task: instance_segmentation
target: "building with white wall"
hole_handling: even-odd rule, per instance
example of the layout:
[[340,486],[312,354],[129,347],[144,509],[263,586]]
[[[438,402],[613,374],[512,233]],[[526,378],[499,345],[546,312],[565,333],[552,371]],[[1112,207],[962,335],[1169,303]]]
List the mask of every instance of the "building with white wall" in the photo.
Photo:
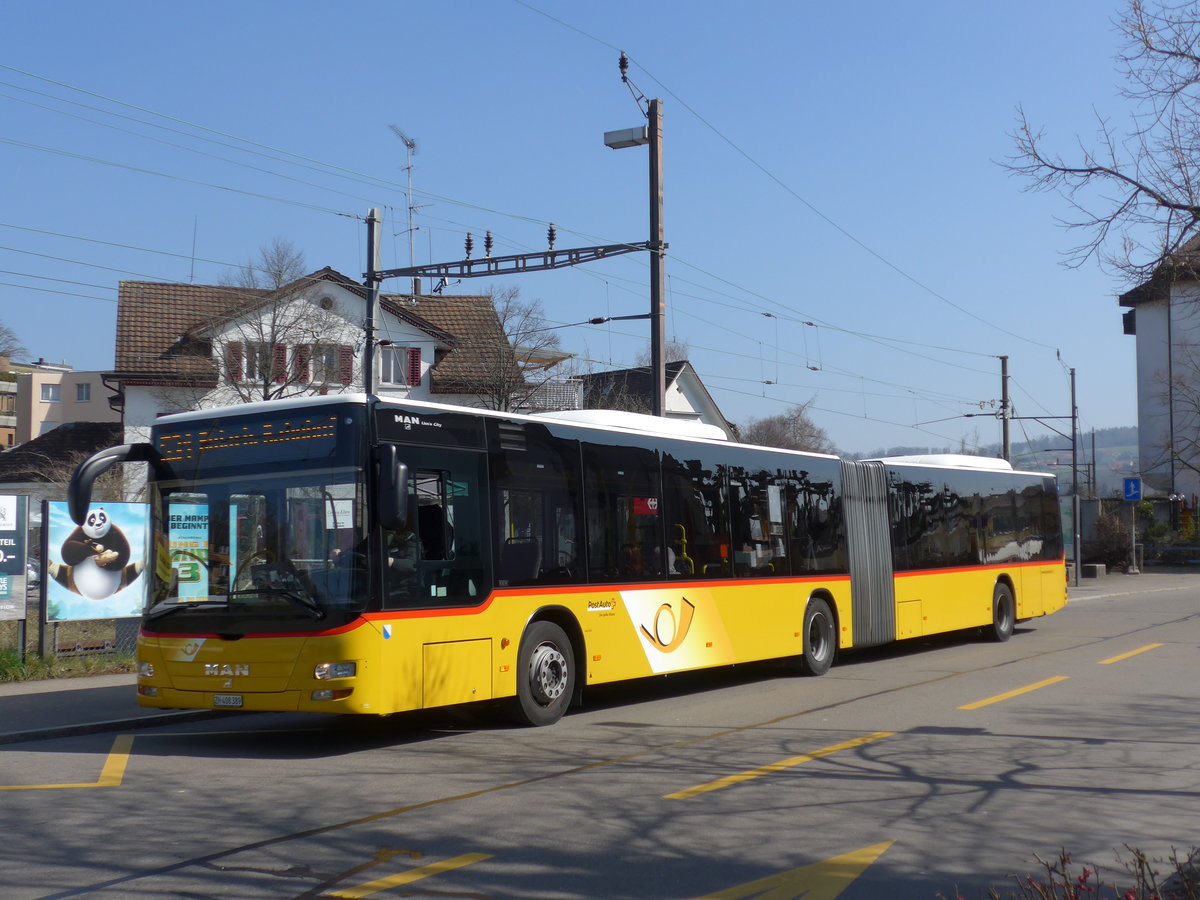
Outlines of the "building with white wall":
[[[1152,493],[1190,497],[1200,495],[1200,274],[1192,266],[1175,263],[1161,267],[1151,280],[1120,296],[1120,305],[1129,309],[1123,316],[1125,334],[1135,335],[1140,468],[1144,486]],[[1187,246],[1183,253],[1195,254],[1199,246]]]

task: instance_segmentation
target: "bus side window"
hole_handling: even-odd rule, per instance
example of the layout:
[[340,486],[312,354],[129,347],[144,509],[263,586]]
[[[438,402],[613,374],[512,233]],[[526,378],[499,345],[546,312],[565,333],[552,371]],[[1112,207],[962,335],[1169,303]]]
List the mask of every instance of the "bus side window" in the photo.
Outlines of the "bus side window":
[[662,471],[668,564],[667,577],[676,579],[705,578],[722,578],[730,576],[729,551],[723,465],[675,456],[676,451],[673,447],[671,452],[663,452]]
[[579,442],[555,437],[545,425],[506,423],[495,432],[489,458],[492,476],[492,536],[496,585],[502,587],[535,584],[557,584],[580,583],[585,577],[580,499]]
[[652,449],[634,446],[613,446],[586,442],[583,446],[585,504],[587,519],[589,578],[594,581],[631,581],[664,578],[670,562],[664,529],[658,454]]

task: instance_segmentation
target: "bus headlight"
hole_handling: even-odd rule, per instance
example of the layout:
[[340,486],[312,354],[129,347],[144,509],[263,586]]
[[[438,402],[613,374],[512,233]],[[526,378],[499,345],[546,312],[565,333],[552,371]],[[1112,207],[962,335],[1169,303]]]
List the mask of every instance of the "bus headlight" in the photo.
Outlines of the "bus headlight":
[[356,673],[356,663],[352,662],[341,662],[339,663],[322,663],[315,666],[314,673],[314,679],[321,680],[347,678],[355,677]]
[[138,677],[147,678],[153,678],[155,674],[155,670],[152,663],[138,661]]

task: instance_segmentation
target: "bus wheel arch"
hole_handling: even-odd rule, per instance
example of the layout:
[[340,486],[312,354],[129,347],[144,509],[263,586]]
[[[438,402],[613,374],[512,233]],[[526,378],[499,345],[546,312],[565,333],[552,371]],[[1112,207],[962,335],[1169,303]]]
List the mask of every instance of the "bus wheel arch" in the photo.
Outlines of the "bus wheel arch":
[[1012,636],[1015,627],[1016,615],[1015,589],[1010,579],[1006,576],[1001,576],[994,585],[992,600],[992,622],[984,631],[990,640],[997,642],[1005,642]]
[[839,632],[836,605],[831,595],[823,591],[815,591],[808,598],[805,605],[802,622],[802,654],[797,661],[799,670],[803,675],[818,676],[825,674],[833,664],[838,647],[838,636]]
[[570,705],[579,703],[582,694],[583,650],[582,634],[575,619],[564,609],[540,610],[527,624],[518,645],[517,666],[517,695],[511,711],[519,723],[535,726],[549,725],[558,721]]

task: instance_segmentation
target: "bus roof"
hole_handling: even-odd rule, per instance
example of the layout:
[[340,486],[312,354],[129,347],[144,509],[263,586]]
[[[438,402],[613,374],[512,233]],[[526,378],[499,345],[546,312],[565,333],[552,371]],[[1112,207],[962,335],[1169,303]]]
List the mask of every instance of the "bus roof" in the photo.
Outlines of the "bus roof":
[[1010,462],[1003,459],[962,454],[920,454],[912,455],[880,458],[872,460],[862,460],[888,464],[976,470],[981,471],[1007,472],[1030,475],[1046,476],[1050,473],[1014,469]]
[[584,409],[547,412],[532,414],[531,418],[553,420],[625,430],[648,432],[669,436],[727,441],[726,433],[717,426],[693,420],[674,419],[618,410],[600,409]]

